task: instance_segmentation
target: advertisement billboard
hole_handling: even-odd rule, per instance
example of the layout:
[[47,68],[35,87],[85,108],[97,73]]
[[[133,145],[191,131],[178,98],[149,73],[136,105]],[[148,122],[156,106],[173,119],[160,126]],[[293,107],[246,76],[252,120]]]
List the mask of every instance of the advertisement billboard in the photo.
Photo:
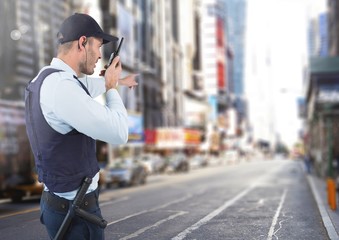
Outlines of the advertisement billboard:
[[144,142],[144,135],[143,122],[143,118],[142,114],[138,113],[133,113],[129,112],[128,115],[129,135],[128,140],[128,144],[143,144]]

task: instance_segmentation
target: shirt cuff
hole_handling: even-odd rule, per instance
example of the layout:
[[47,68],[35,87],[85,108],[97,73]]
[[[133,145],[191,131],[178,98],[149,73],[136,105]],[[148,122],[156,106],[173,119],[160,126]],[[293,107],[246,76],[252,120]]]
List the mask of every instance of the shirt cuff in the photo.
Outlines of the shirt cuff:
[[114,98],[115,100],[117,96],[119,96],[118,90],[114,88],[109,89],[106,93],[106,102],[109,107],[111,103],[114,102]]

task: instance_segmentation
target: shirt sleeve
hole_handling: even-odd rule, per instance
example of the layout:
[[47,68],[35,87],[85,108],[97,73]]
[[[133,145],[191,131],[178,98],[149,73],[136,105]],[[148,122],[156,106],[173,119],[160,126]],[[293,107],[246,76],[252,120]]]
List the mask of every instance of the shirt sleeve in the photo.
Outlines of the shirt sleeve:
[[123,144],[127,142],[128,138],[128,119],[127,112],[125,108],[118,92],[116,89],[110,89],[106,94],[106,105],[102,105],[96,101],[85,92],[77,82],[65,79],[56,86],[54,98],[54,110],[59,119],[63,121],[74,128],[78,131],[94,139],[104,141],[113,144]]
[[90,77],[81,77],[83,78],[78,78],[86,87],[90,93],[90,95],[94,98],[95,98],[101,95],[106,92],[105,83],[105,79],[102,77],[96,77],[98,78]]

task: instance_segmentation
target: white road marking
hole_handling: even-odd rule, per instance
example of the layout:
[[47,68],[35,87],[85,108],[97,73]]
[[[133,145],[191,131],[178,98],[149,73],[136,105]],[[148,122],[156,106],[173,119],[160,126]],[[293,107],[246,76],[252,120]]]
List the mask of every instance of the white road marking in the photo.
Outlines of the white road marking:
[[195,230],[199,229],[200,227],[208,222],[223,211],[232,205],[251,191],[256,185],[257,184],[253,184],[241,192],[231,199],[227,201],[221,206],[209,214],[193,225],[183,231],[176,236],[171,239],[174,240],[181,240],[185,238],[186,238],[186,236]]
[[106,201],[102,203],[100,203],[100,207],[116,203],[128,200],[130,198],[127,196],[111,201]]
[[0,199],[0,204],[9,203],[11,202],[11,199],[2,199],[1,201]]
[[149,210],[145,210],[138,212],[134,214],[129,215],[125,217],[109,223],[108,222],[107,226],[111,226],[109,225],[115,224],[119,222],[123,221],[136,216],[149,212]]
[[274,236],[276,232],[274,232],[275,226],[277,223],[278,218],[279,216],[284,202],[287,194],[287,190],[285,189],[281,198],[278,208],[272,221],[271,227],[270,227],[268,235],[267,240],[272,240],[273,234]]
[[136,213],[134,214],[129,215],[125,217],[109,223],[108,222],[107,226],[120,222],[133,217],[149,212],[154,211],[170,206],[170,205],[184,201],[192,197],[192,195],[190,194],[180,199],[175,200],[164,204],[154,208],[148,210],[144,210]]
[[161,220],[152,225],[150,225],[146,227],[142,228],[135,232],[129,235],[124,237],[118,240],[125,240],[130,239],[136,237],[140,236],[139,235],[152,228],[158,227],[160,225],[168,221],[180,216],[188,213],[189,212],[180,211],[175,214],[170,216],[167,218]]

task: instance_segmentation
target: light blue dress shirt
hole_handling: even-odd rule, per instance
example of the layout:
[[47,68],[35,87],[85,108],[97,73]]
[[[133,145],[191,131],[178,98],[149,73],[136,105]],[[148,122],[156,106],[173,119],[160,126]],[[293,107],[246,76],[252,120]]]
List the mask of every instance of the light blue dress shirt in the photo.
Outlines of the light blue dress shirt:
[[[57,58],[53,58],[50,66],[44,67],[41,71],[47,68],[61,69],[62,71],[51,74],[45,79],[42,85],[40,95],[40,103],[43,115],[50,126],[59,133],[65,134],[74,129],[96,140],[100,140],[112,144],[123,144],[127,142],[128,136],[128,121],[127,112],[117,90],[113,89],[106,91],[104,78],[78,78],[87,88],[91,96],[84,91],[80,84],[74,77],[76,74],[74,70],[64,62]],[[73,191],[64,193],[54,193],[59,196],[71,200],[74,198],[78,189]],[[89,188],[88,192],[94,191],[98,187],[99,175],[99,171],[93,179],[92,183]],[[102,105],[93,98],[99,96],[106,92],[106,105]],[[46,186],[44,190],[49,190]]]

